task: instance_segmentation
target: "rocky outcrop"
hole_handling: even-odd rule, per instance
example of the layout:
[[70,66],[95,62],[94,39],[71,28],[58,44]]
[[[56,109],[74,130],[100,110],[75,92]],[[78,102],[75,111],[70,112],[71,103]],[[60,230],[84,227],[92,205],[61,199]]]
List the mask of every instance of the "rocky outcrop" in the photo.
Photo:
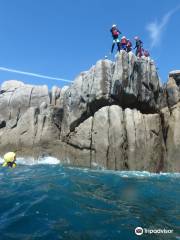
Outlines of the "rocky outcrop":
[[165,108],[161,110],[164,121],[163,126],[164,131],[164,135],[166,150],[166,162],[168,171],[177,172],[175,171],[180,171],[180,129],[179,125],[180,119],[180,101],[178,104],[174,105],[171,109],[171,111],[170,112],[168,108]]
[[139,111],[135,109],[133,110],[128,108],[124,110],[120,107],[116,105],[108,106],[99,109],[94,115],[94,117],[90,117],[76,128],[68,137],[67,143],[77,148],[89,150],[88,154],[89,156],[89,165],[92,167],[97,165],[103,168],[122,170],[135,170],[133,169],[156,171],[159,169],[162,159],[164,159],[165,151],[165,146],[163,140],[161,122],[159,114],[143,114]]
[[122,52],[117,58],[117,60],[115,64],[115,68],[114,73],[112,79],[112,84],[111,91],[112,97],[116,99],[119,105],[125,108],[129,107],[132,108],[136,108],[140,110],[145,113],[153,113],[157,111],[158,107],[157,102],[160,86],[160,84],[155,65],[153,61],[148,58],[143,58],[138,60],[133,53],[126,54],[126,52]]
[[42,102],[49,104],[49,95],[47,86],[39,86],[25,85],[24,83],[12,80],[13,81],[4,82],[1,87],[0,102],[0,119],[6,121],[18,119],[29,107],[35,107],[39,106]]
[[114,63],[108,60],[101,60],[87,72],[83,72],[75,79],[74,83],[66,92],[64,100],[64,120],[62,124],[62,136],[66,136],[68,132],[73,130],[78,124],[92,115],[101,107],[109,105],[116,104],[124,108],[136,108],[144,113],[154,113],[158,111],[158,97],[160,86],[159,80],[154,62],[148,58],[141,59],[137,59],[134,54],[130,53],[128,54],[123,50],[117,57],[116,62]]
[[169,74],[169,78],[170,77],[174,78],[175,81],[178,86],[180,86],[180,70],[173,70],[175,71],[171,71]]
[[13,81],[4,82],[1,87],[0,102],[0,141],[0,145],[1,149],[12,146],[12,148],[18,149],[24,147],[31,147],[37,144],[42,144],[45,142],[49,143],[53,139],[59,139],[59,132],[58,127],[54,124],[53,119],[53,115],[56,110],[55,105],[53,108],[50,104],[50,99],[48,90],[47,86],[39,86],[25,85],[23,82]]
[[107,59],[98,61],[89,71],[83,72],[75,79],[72,85],[61,89],[55,86],[48,92],[47,86],[37,86],[27,85],[18,81],[9,81],[2,84],[0,94],[0,149],[1,153],[14,149],[18,150],[18,154],[26,154],[33,155],[50,154],[60,158],[63,162],[74,165],[95,168],[104,168],[116,170],[146,170],[154,172],[165,171],[180,171],[179,160],[180,155],[179,148],[179,137],[178,121],[180,120],[179,107],[180,92],[179,89],[179,79],[180,73],[177,71],[170,73],[168,83],[162,86],[159,79],[154,62],[149,58],[143,58],[139,59],[132,53],[127,54],[124,50],[117,54],[115,63]]

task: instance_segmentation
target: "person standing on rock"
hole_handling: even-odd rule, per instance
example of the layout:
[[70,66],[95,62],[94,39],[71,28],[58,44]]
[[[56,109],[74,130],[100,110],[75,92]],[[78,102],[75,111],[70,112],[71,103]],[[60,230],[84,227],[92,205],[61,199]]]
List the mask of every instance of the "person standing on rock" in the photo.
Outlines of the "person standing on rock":
[[121,33],[115,24],[113,24],[111,30],[110,28],[111,35],[112,33],[113,42],[111,50],[111,55],[113,52],[115,44],[117,44],[118,50],[120,53],[120,45],[119,36]]
[[127,40],[125,36],[124,35],[121,39],[120,46],[121,50],[125,50],[126,52],[127,44]]
[[126,51],[128,52],[132,51],[132,44],[130,40],[128,39],[127,38]]
[[141,57],[142,55],[142,49],[143,43],[139,38],[137,35],[134,39],[135,39],[136,43],[135,47],[133,48],[136,49],[136,53],[135,53],[137,57]]
[[150,55],[149,51],[145,49],[143,52],[144,56],[146,57],[150,57]]

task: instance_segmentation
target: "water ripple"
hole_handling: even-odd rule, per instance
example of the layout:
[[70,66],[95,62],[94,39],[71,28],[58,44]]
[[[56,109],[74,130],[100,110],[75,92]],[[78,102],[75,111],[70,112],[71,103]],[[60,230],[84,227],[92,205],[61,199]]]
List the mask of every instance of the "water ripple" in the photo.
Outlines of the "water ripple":
[[[168,236],[168,240],[173,239],[178,239],[179,226],[180,220],[180,189],[179,174],[164,173],[159,175],[146,172],[125,172],[101,171],[76,168],[67,168],[57,165],[44,165],[22,165],[13,170],[4,168],[0,170],[0,235],[2,240],[21,239],[49,240],[56,239],[94,239],[107,240],[121,239],[126,240],[133,239],[138,239],[134,233],[135,227],[140,226],[148,228],[166,228],[174,230],[174,234]],[[152,237],[147,235],[147,239],[164,239],[162,235]]]

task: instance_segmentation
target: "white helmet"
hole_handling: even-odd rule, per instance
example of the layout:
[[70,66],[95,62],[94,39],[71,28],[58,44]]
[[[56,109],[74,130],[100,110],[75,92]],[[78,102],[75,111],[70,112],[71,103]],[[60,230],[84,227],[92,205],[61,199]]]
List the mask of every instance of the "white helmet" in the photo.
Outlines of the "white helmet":
[[113,24],[112,27],[116,27],[116,24]]
[[134,37],[135,40],[139,40],[139,37],[137,36]]
[[126,36],[122,36],[121,40],[122,39],[126,39]]

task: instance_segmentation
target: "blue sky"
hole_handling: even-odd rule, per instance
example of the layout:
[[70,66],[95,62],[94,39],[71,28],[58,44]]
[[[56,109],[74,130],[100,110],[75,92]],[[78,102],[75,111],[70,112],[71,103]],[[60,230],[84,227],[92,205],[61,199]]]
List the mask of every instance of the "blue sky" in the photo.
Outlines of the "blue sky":
[[[108,0],[8,0],[0,0],[0,67],[2,67],[46,75],[54,77],[72,80],[82,71],[88,70],[98,60],[102,58],[109,53],[112,41],[109,30],[112,24],[116,23],[123,34],[132,39],[136,35],[140,36],[144,43],[144,47],[150,50],[150,54],[156,62],[161,80],[166,82],[169,70],[180,69],[180,34],[179,30],[180,16],[180,0],[174,0],[169,1],[159,0],[151,0],[147,1],[141,0],[126,1],[116,0],[112,1]],[[32,84],[46,84],[50,87],[53,85],[62,86],[70,83],[46,79],[38,78],[34,76],[28,76],[10,72],[0,71],[0,84],[5,80],[16,79]]]

